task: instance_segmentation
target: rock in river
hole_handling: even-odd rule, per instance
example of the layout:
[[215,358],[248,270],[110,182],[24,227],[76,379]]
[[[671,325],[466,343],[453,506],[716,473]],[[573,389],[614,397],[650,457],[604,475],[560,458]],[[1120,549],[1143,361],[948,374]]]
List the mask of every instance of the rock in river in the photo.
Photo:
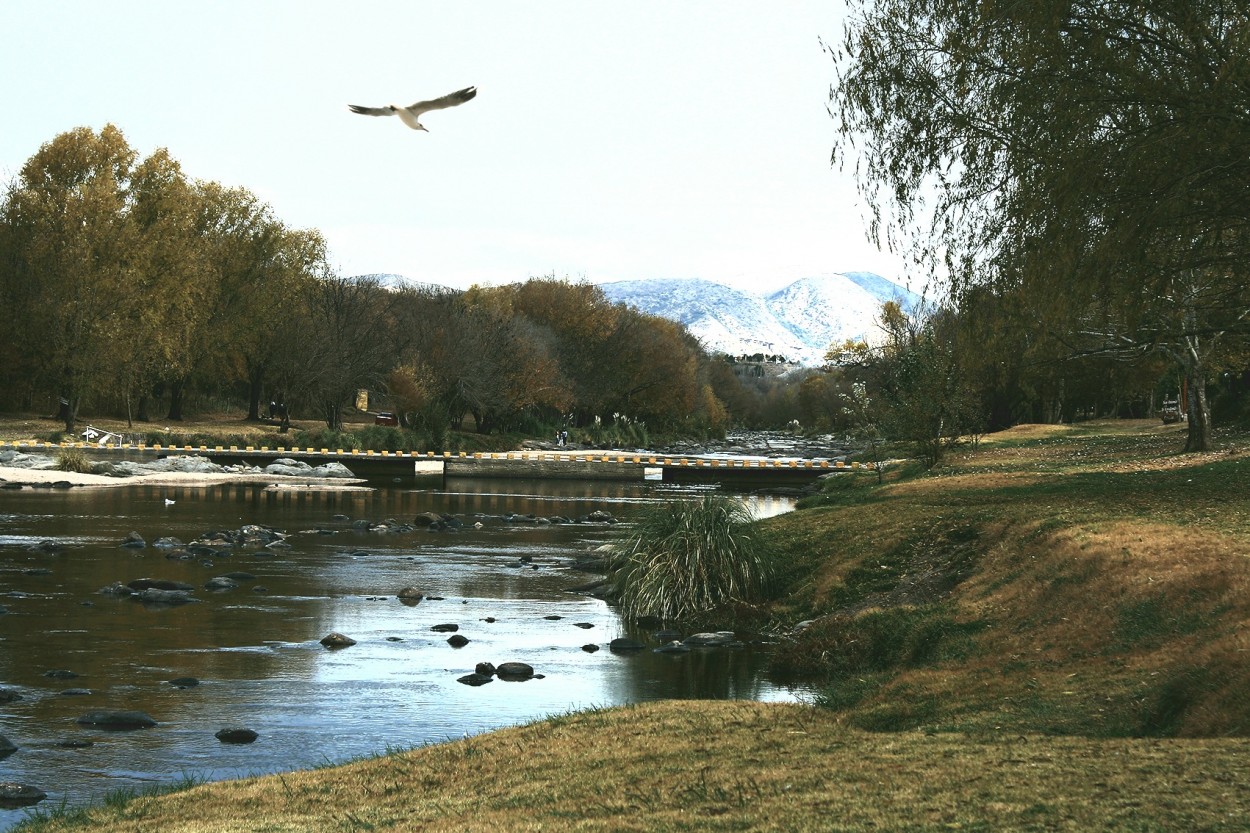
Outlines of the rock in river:
[[320,640],[320,644],[328,648],[334,649],[348,647],[357,644],[355,640],[340,633],[336,632],[332,632]]
[[518,681],[527,680],[535,676],[533,667],[525,663],[519,662],[506,662],[496,666],[496,674],[500,679],[514,681]]
[[492,682],[492,676],[475,673],[465,675],[457,679],[457,682],[467,685],[476,687]]
[[14,808],[32,805],[46,798],[46,793],[35,787],[14,782],[0,782],[0,807],[7,808]]
[[254,742],[258,737],[258,733],[251,729],[238,727],[220,729],[214,736],[220,741],[224,743],[237,744],[248,744]]
[[129,711],[95,711],[85,714],[77,719],[77,724],[111,730],[130,730],[153,727],[157,725],[152,717],[141,711],[127,710]]

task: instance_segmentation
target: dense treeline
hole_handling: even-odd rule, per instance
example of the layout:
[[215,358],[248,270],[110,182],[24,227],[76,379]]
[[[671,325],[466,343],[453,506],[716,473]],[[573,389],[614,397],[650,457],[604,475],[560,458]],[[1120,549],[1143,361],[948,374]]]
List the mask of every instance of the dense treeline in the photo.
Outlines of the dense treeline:
[[328,267],[325,243],[317,231],[290,228],[250,191],[189,178],[165,149],[141,159],[115,126],[95,132],[85,127],[57,136],[30,158],[4,194],[0,222],[0,409],[59,414],[69,432],[83,412],[168,421],[188,417],[188,401],[207,411],[246,406],[248,418],[262,418],[270,401],[337,431],[360,389],[371,392],[373,407],[394,410],[405,425],[434,434],[462,425],[483,432],[622,424],[679,432],[722,432],[734,417],[748,421],[762,418],[766,390],[742,383],[726,362],[710,359],[683,326],[607,301],[597,286],[545,277],[510,286],[464,291],[385,287],[373,278],[344,278]]

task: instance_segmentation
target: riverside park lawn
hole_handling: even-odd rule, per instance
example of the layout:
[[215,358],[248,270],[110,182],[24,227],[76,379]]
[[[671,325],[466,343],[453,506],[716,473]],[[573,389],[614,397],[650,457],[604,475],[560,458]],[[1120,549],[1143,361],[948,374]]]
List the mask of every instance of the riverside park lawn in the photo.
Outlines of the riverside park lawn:
[[[1250,437],[1225,432],[1213,454],[1181,455],[1184,428],[1139,420],[1060,426],[1021,426],[956,450],[932,473],[895,465],[881,486],[872,475],[839,475],[804,509],[762,522],[786,565],[773,600],[742,611],[782,633],[774,664],[826,679],[817,703],[795,705],[713,701],[651,703],[552,716],[537,723],[328,768],[179,788],[160,795],[117,795],[95,809],[39,809],[25,830],[162,831],[445,830],[985,830],[1250,831]],[[789,635],[799,621],[810,622],[796,638]]]

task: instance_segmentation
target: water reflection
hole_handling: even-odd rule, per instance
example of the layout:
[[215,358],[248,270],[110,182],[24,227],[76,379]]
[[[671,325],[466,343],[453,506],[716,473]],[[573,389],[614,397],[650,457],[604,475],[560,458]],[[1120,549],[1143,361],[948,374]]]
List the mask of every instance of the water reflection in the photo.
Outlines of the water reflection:
[[[607,524],[506,524],[501,517],[513,513],[576,518],[601,508],[626,523],[648,503],[700,492],[641,484],[454,479],[443,488],[401,487],[359,492],[312,492],[229,485],[206,488],[141,486],[104,490],[0,491],[0,630],[0,684],[22,698],[0,706],[0,731],[21,748],[0,763],[0,780],[33,784],[49,792],[49,803],[94,801],[112,788],[177,778],[186,772],[213,779],[303,767],[475,733],[578,708],[669,698],[793,699],[794,693],[766,679],[760,650],[696,650],[684,655],[614,654],[606,646],[616,636],[650,637],[624,625],[604,602],[568,591],[591,577],[572,568],[572,560],[615,534]],[[253,522],[290,532],[289,548],[226,550],[207,558],[170,559],[162,549],[123,549],[118,543],[133,529],[152,542],[163,535],[190,541],[208,530],[239,527]],[[153,576],[193,584],[198,603],[155,608],[98,594],[100,587]],[[483,527],[454,534],[378,534],[353,528],[352,520],[407,519],[426,511],[483,517]],[[544,679],[471,688],[455,682],[479,661],[531,663]],[[160,724],[151,730],[111,734],[77,726],[78,716],[96,709],[141,709]],[[235,724],[254,728],[261,738],[249,746],[223,746],[212,735]],[[249,574],[238,589],[215,594],[202,589],[206,580],[225,573]],[[788,498],[746,497],[757,517],[790,509]],[[317,640],[333,629],[358,640],[358,645],[329,652]],[[454,623],[470,643],[457,650],[433,626]],[[420,588],[428,598],[416,605],[401,604],[395,594],[408,585]],[[23,811],[0,810],[0,828],[16,823]],[[168,680],[196,676],[202,685],[178,690]],[[69,749],[54,745],[64,739],[93,741],[89,748]],[[44,676],[56,669],[73,671],[73,680]],[[36,547],[46,539],[61,544],[59,552]]]

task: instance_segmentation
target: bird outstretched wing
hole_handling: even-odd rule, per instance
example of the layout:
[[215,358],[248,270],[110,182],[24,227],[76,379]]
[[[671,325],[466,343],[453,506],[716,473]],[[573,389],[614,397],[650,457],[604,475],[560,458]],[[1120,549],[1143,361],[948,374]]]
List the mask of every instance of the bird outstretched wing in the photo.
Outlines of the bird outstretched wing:
[[388,107],[368,107],[357,105],[348,105],[351,111],[358,114],[374,116],[389,116],[394,115],[394,111]]
[[477,91],[475,85],[434,99],[416,102],[410,105],[406,109],[415,115],[419,115],[425,112],[453,107],[468,101],[475,97]]

